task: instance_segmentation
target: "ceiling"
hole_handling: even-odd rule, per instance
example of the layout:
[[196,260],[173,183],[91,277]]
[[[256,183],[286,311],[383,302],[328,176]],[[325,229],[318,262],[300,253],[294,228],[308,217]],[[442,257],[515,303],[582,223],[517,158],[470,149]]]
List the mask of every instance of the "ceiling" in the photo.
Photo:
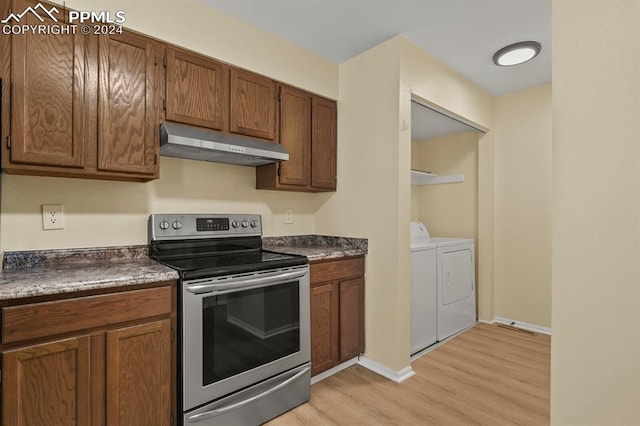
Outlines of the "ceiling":
[[[400,33],[417,46],[488,91],[497,96],[551,81],[551,0],[203,0],[211,6],[313,52],[339,64]],[[512,43],[529,40],[538,41],[543,46],[540,55],[528,63],[511,67],[496,67],[491,59],[496,50]]]

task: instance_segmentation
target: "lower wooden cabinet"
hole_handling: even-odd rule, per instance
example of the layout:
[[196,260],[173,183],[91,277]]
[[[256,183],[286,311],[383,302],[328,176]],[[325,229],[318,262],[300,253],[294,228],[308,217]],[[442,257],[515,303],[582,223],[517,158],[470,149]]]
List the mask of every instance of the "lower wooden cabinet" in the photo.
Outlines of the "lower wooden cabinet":
[[169,425],[171,417],[171,327],[169,318],[125,328],[108,331],[106,335],[106,413],[107,425]]
[[359,257],[316,263],[312,263],[310,275],[311,285],[311,341],[312,375],[317,374],[363,353],[365,348],[364,333],[364,256]]
[[[175,374],[173,355],[175,351],[173,339],[175,284],[154,288],[7,307],[2,309],[2,425],[172,425],[175,409]],[[45,336],[46,328],[37,325],[46,322],[56,323],[56,335]],[[22,325],[28,322],[43,330],[20,332]],[[155,305],[135,308],[141,301]]]
[[3,353],[3,364],[2,385],[3,389],[2,414],[3,425],[90,425],[90,337],[85,335],[76,337],[23,347]]
[[311,342],[312,364],[312,376],[340,363],[339,308],[339,283],[335,282],[329,282],[329,283],[311,286]]
[[340,296],[340,360],[344,361],[359,355],[364,352],[364,281],[363,277],[358,277],[352,279],[341,281],[339,286]]

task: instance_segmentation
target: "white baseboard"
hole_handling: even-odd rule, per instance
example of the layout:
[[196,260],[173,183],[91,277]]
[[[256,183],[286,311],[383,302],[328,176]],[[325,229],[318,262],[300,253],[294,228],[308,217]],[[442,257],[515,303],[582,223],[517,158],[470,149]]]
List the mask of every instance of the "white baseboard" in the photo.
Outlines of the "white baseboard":
[[[534,324],[519,321],[507,318],[501,317],[495,317],[491,323],[497,323],[514,326],[520,328],[531,331],[547,335],[551,335],[551,328],[541,326]],[[486,322],[485,320],[480,322]]]
[[311,383],[312,385],[324,379],[345,369],[351,366],[356,364],[358,361],[357,357],[352,358],[354,359],[349,360],[323,372],[316,375],[311,378]]
[[401,370],[397,371],[391,369],[377,362],[367,358],[365,356],[361,356],[357,363],[368,369],[378,374],[395,382],[400,383],[407,379],[415,374],[410,365]]

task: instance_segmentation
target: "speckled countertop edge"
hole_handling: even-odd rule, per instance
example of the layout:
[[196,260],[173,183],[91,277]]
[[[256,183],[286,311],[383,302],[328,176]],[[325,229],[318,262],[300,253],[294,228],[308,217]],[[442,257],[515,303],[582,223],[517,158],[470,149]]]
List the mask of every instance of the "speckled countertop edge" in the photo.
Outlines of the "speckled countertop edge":
[[[4,252],[3,269],[0,275],[0,300],[6,300],[90,290],[95,290],[179,279],[178,273],[174,270],[158,263],[148,257],[148,245],[128,246]],[[304,255],[311,261],[334,259],[352,256],[366,255],[368,250],[368,239],[312,235],[278,237],[263,237],[263,249],[290,254]]]
[[363,238],[354,238],[329,236],[310,234],[312,235],[305,235],[274,237],[263,237],[263,249],[278,252],[289,254],[293,254],[306,256],[311,262],[320,260],[337,259],[345,257],[366,255],[368,251],[368,240]]
[[121,261],[141,259],[148,259],[148,245],[136,245],[134,246],[123,246],[82,248],[39,250],[5,252],[3,258],[3,265],[2,270],[5,271],[35,267],[56,266],[83,263],[90,263],[121,260]]
[[149,259],[147,246],[124,246],[86,249],[45,250],[14,252],[6,252],[4,256],[5,267],[0,275],[0,300],[5,300],[109,288],[179,279],[177,271]]

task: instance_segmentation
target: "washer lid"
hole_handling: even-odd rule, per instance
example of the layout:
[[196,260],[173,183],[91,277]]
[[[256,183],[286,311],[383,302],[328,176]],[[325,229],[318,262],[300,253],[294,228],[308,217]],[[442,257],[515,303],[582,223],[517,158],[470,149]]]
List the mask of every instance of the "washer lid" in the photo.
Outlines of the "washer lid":
[[425,225],[421,222],[410,222],[410,240],[412,249],[413,247],[429,245],[431,237]]
[[439,237],[435,237],[430,239],[430,243],[437,245],[437,247],[445,247],[454,245],[474,243],[474,239],[466,238],[457,238]]

